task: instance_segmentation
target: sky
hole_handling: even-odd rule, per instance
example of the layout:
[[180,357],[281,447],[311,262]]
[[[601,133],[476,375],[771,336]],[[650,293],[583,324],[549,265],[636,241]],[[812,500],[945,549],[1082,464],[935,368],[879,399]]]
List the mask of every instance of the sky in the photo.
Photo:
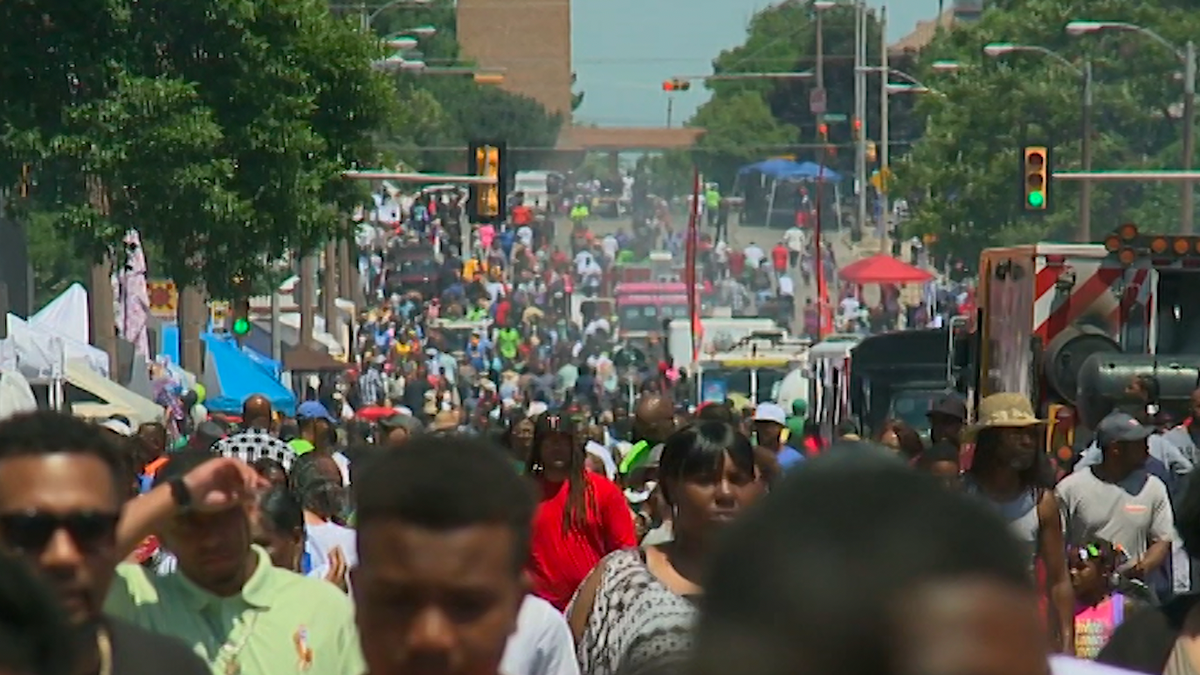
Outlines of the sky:
[[[722,50],[743,44],[750,18],[759,10],[774,3],[764,0],[717,0],[706,3],[703,11],[697,11],[696,0],[572,0],[573,60],[578,78],[576,88],[585,92],[584,102],[576,113],[577,122],[608,127],[665,126],[668,103],[660,84],[673,76],[710,74],[712,60]],[[938,0],[867,0],[874,8],[888,3],[888,40],[895,40],[911,32],[918,20],[932,19],[937,13]],[[674,127],[687,119],[709,94],[703,87],[693,86],[691,91],[675,95],[672,114]]]

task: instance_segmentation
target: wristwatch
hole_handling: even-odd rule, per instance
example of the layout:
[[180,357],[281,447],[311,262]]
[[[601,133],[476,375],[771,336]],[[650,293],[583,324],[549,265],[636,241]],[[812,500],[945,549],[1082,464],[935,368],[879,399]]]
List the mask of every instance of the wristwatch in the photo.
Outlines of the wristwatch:
[[173,500],[178,508],[182,510],[189,509],[192,505],[192,496],[182,477],[172,479],[168,482],[171,492]]

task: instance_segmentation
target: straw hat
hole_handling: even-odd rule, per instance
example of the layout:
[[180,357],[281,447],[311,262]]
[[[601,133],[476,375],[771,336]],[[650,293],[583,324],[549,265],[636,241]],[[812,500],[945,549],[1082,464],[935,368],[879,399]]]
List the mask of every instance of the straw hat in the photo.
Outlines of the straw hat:
[[980,402],[978,410],[978,421],[968,429],[968,434],[973,436],[983,429],[992,428],[1022,428],[1044,424],[1045,420],[1038,418],[1035,414],[1031,404],[1025,395],[1013,393],[998,393],[986,397]]

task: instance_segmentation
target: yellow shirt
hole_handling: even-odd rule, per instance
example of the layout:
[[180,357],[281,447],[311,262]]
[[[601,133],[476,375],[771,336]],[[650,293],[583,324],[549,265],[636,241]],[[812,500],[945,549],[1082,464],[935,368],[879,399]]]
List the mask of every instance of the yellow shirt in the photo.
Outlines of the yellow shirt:
[[239,594],[220,598],[198,587],[177,571],[160,577],[135,564],[119,564],[105,604],[105,612],[136,624],[145,629],[182,639],[209,665],[213,675],[362,675],[365,671],[350,599],[332,584],[273,566],[265,550],[255,546],[259,564]]

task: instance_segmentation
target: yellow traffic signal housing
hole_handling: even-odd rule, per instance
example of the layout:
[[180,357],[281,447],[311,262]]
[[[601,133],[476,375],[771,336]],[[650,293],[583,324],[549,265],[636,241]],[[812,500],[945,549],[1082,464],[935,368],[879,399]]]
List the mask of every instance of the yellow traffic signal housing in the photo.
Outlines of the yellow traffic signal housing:
[[1027,212],[1039,213],[1048,211],[1050,206],[1050,187],[1052,171],[1048,146],[1036,145],[1038,146],[1025,146],[1022,151],[1022,207]]
[[501,142],[474,142],[469,147],[469,164],[473,175],[491,179],[496,182],[473,184],[470,189],[470,214],[472,222],[483,223],[499,223],[505,219],[507,190],[507,168],[506,145]]
[[663,82],[663,91],[669,92],[684,91],[689,91],[691,85],[690,80],[674,78]]
[[877,159],[877,147],[875,141],[867,141],[865,151],[865,155],[867,163],[874,163]]

